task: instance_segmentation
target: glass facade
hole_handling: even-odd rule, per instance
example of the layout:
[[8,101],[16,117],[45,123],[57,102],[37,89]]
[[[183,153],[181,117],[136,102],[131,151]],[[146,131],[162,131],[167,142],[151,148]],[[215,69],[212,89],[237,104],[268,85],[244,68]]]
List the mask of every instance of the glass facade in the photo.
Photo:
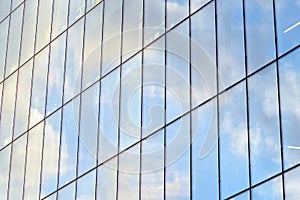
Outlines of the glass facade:
[[80,0],[0,0],[0,199],[21,200],[117,199],[174,200],[194,199],[237,199],[241,200],[280,199],[295,200],[300,198],[300,16],[300,2],[292,0]]

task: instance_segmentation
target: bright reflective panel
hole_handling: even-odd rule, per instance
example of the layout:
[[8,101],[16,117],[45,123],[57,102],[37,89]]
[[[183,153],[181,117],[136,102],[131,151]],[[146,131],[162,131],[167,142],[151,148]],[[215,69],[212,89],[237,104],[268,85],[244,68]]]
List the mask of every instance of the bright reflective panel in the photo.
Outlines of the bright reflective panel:
[[82,20],[82,19],[73,26],[68,30],[67,47],[66,59],[65,73],[64,92],[64,102],[66,102],[76,95],[80,92],[81,77],[82,59],[83,38],[84,20]]
[[64,73],[65,51],[66,34],[63,34],[58,38],[51,43],[51,49],[48,73],[47,98],[47,102],[46,115],[50,114],[51,113],[56,109],[61,106],[62,102],[63,89]]
[[298,167],[284,174],[285,188],[285,197],[286,199],[290,199],[295,200],[300,198],[300,193],[299,189],[300,185],[299,175],[300,171],[300,167]]
[[43,141],[43,147],[44,145],[43,152],[42,169],[41,192],[41,196],[42,198],[49,194],[57,189],[57,181],[59,152],[60,138],[61,111],[62,110],[59,110],[56,112],[48,118],[46,119],[45,123]]
[[281,170],[281,154],[279,122],[277,88],[276,69],[276,65],[272,64],[248,79],[249,114],[250,153],[251,171],[251,182],[253,185],[280,172]]
[[245,76],[244,36],[243,23],[243,0],[229,0],[227,1],[217,1],[218,39],[218,60],[219,82],[219,91],[221,91],[234,83]]
[[7,41],[8,28],[9,22],[9,18],[8,18],[0,24],[0,42],[1,40],[0,47],[0,81],[4,80],[3,79],[4,72],[5,66],[6,49]]
[[93,171],[85,175],[79,179],[77,181],[77,186],[76,199],[79,200],[83,199],[90,200],[95,199],[95,195],[96,177],[96,170],[93,170]]
[[218,199],[219,194],[218,187],[218,151],[217,140],[218,136],[217,129],[217,102],[215,98],[198,109],[192,112],[192,151],[192,190],[192,194],[193,199]]
[[56,1],[54,0],[53,11],[52,30],[51,36],[52,40],[54,38],[60,33],[67,28],[68,6],[68,2],[70,1],[62,0]]
[[168,0],[166,1],[167,21],[167,29],[171,28],[185,18],[189,13],[189,1],[187,0]]
[[220,113],[220,119],[224,119],[219,121],[220,133],[219,139],[220,151],[220,159],[221,199],[226,198],[250,186],[249,185],[248,142],[246,114],[246,99],[245,82],[242,82],[226,92],[220,95],[219,105]]
[[34,51],[34,47],[35,37],[37,12],[38,4],[38,0],[26,0],[25,2],[24,21],[22,37],[21,52],[21,57],[20,64],[22,64],[26,61],[32,56],[33,56]]
[[87,3],[87,11],[94,7],[95,5],[102,1],[103,0],[88,0]]
[[28,116],[29,112],[30,100],[31,80],[33,63],[31,59],[29,62],[25,64],[22,68],[19,69],[18,80],[16,102],[15,112],[14,123],[14,138],[18,137],[18,136],[26,131],[28,126]]
[[1,20],[9,14],[11,5],[11,0],[0,0],[0,20]]
[[[267,199],[278,200],[282,200],[283,198],[282,183],[282,179],[280,175],[279,177],[272,179],[269,181],[252,189],[252,199],[255,200],[263,200]],[[287,199],[289,199],[288,197]],[[293,199],[292,197],[291,199]]]
[[263,1],[257,0],[246,0],[245,3],[246,32],[247,52],[248,70],[248,74],[252,72],[266,64],[275,58],[275,38],[274,34],[275,32],[274,28],[272,0],[267,0]]
[[300,37],[299,39],[300,31],[300,5],[299,1],[289,0],[277,0],[275,1],[276,9],[276,16],[277,28],[278,50],[279,56],[283,54],[283,53],[300,44]]
[[205,5],[205,4],[209,2],[209,0],[190,0],[191,9],[190,7],[191,13],[192,13],[194,12]]
[[57,196],[57,198],[58,200],[75,199],[75,183],[77,182],[74,182],[70,184],[62,189],[58,191]]
[[27,150],[26,167],[24,189],[24,199],[26,200],[39,199],[40,177],[41,162],[42,154],[43,131],[43,129],[44,123],[42,122],[29,131],[28,136]]
[[0,192],[1,198],[2,198],[6,199],[7,197],[8,179],[9,177],[9,171],[10,159],[10,155],[11,149],[9,145],[8,147],[0,151],[0,178],[1,176],[0,183]]
[[69,22],[69,25],[73,24],[76,20],[80,18],[85,12],[85,2],[87,1],[83,0],[69,0],[69,14],[68,12],[69,20],[68,18]]
[[245,192],[235,197],[230,199],[231,200],[250,200],[250,192],[248,191],[246,192]]
[[87,14],[86,19],[85,35],[84,56],[83,66],[82,89],[83,89],[95,82],[95,81],[99,79],[100,75],[101,48],[102,44],[102,24],[103,22],[102,17],[103,7],[103,3],[101,3],[89,13]]
[[190,143],[190,117],[191,116],[187,115],[172,124],[166,127],[165,132],[166,136],[165,157],[166,172],[165,177],[165,199],[190,199],[190,164],[190,151],[189,147]]
[[300,70],[299,66],[300,62],[300,51],[299,49],[279,60],[279,72],[280,90],[281,110],[283,146],[284,168],[286,169],[300,162],[300,149],[299,151],[300,143],[300,136],[298,131],[300,128],[299,119],[300,121],[300,109],[299,105],[300,99]]
[[19,53],[21,37],[22,20],[23,16],[23,12],[24,4],[18,8],[18,9],[11,14],[10,28],[9,33],[8,45],[7,50],[6,64],[5,73],[5,78],[9,75],[19,67]]
[[33,71],[34,69],[32,80],[33,78],[32,85],[31,97],[30,114],[30,128],[44,118],[45,110],[46,94],[48,66],[48,64],[49,48],[46,48],[35,57]]

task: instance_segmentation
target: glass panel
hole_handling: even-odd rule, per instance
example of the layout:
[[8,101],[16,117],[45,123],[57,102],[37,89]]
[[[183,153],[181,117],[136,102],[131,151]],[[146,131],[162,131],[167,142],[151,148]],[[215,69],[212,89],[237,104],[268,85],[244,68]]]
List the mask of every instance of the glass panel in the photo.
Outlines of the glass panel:
[[13,122],[14,114],[16,90],[17,74],[18,73],[14,73],[9,79],[5,80],[4,85],[3,91],[2,108],[1,112],[0,131],[0,148],[1,148],[6,145],[12,141]]
[[300,181],[299,177],[300,171],[300,167],[297,167],[297,168],[284,174],[285,190],[285,198],[288,199],[295,200],[300,198],[300,193],[299,189]]
[[60,155],[59,178],[59,188],[75,178],[76,174],[77,153],[78,139],[78,127],[79,105],[79,97],[63,107],[63,112],[61,140]]
[[79,179],[77,181],[77,188],[76,199],[80,200],[83,199],[90,200],[95,199],[95,195],[96,177],[96,170],[93,170],[93,171],[85,175]]
[[42,152],[43,129],[44,124],[43,122],[34,127],[32,130],[30,130],[28,137],[27,151],[26,170],[24,190],[24,199],[26,200],[39,199],[40,177],[41,162]]
[[58,191],[57,198],[57,200],[65,200],[69,199],[70,200],[75,199],[75,182],[73,182],[62,189]]
[[[220,106],[219,115],[220,119],[219,122],[219,126],[221,131],[219,136],[220,142],[220,162],[221,196],[221,200],[236,193],[248,187],[249,187],[248,154],[248,141],[246,115],[246,100],[245,81],[244,83],[239,84],[221,95],[220,94],[219,108]],[[240,173],[235,173],[238,171]]]
[[117,178],[117,159],[115,158],[97,168],[97,198],[95,199],[99,200],[108,199],[108,200],[112,199],[116,199]]
[[123,200],[132,199],[130,200],[135,200],[139,199],[139,179],[140,155],[139,157],[140,149],[140,145],[138,144],[119,155],[119,161],[118,188],[118,199]]
[[18,68],[19,60],[19,54],[21,38],[22,19],[23,15],[23,10],[24,6],[22,4],[17,10],[12,13],[11,18],[10,25],[9,36],[6,61],[5,77],[6,77]]
[[[191,9],[191,13],[195,12],[197,10],[202,7],[211,0],[190,0]],[[230,4],[229,2],[228,5]],[[218,8],[219,10],[219,7]]]
[[102,1],[103,0],[88,0],[87,3],[87,11],[94,7],[95,5]]
[[145,45],[159,37],[159,36],[165,32],[165,0],[155,0],[157,1],[149,0],[144,0],[144,30],[144,45]]
[[[7,42],[8,26],[9,19],[8,17],[5,21],[1,22],[0,27],[0,42],[1,40],[0,47],[0,81],[4,80],[3,79],[4,71],[5,67],[5,63],[6,51]],[[3,2],[0,2],[0,9],[2,5],[1,3]]]
[[299,66],[300,62],[300,51],[299,49],[279,60],[279,64],[280,96],[281,103],[282,135],[283,142],[284,168],[286,169],[300,162],[300,133],[299,135],[300,125],[299,123],[300,119],[300,92],[300,70]]
[[32,71],[33,63],[31,59],[29,62],[25,64],[22,68],[19,69],[18,82],[17,97],[16,102],[14,128],[14,138],[18,137],[18,136],[26,131],[28,126],[28,118],[30,102],[31,79],[32,75]]
[[250,144],[251,177],[251,182],[253,185],[278,173],[281,171],[281,154],[280,139],[278,105],[276,70],[276,65],[273,64],[251,77],[248,82],[249,94],[249,102]]
[[216,58],[215,51],[216,46],[215,43],[215,35],[214,4],[210,4],[199,12],[192,16],[191,21],[191,71],[192,75],[191,79],[192,85],[192,107],[196,106],[216,94],[216,66],[215,62]]
[[300,14],[299,9],[300,11],[300,5],[299,1],[289,0],[277,0],[275,1],[276,11],[276,18],[278,46],[278,50],[279,56],[297,45],[299,45],[300,41],[299,34],[300,36]]
[[172,120],[184,113],[188,111],[190,107],[190,101],[189,97],[190,91],[189,66],[189,52],[188,21],[185,21],[167,34],[167,54],[166,63],[167,61],[166,70],[166,123],[168,123]]
[[52,115],[48,118],[47,118],[45,122],[44,137],[43,162],[42,160],[42,171],[41,192],[41,196],[42,198],[47,195],[56,190],[57,189],[57,185],[58,163],[58,159],[60,139],[60,132],[61,114],[61,110],[59,110]]
[[13,10],[19,5],[21,5],[19,4],[25,0],[12,0],[12,10]]
[[[141,137],[140,129],[141,121],[141,54],[138,54],[127,62],[122,66],[121,88],[120,117],[120,150],[123,150],[134,143],[138,141]],[[115,99],[118,100],[118,98]]]
[[67,28],[68,6],[68,2],[70,2],[66,0],[62,1],[56,1],[54,0],[53,10],[53,14],[52,29],[51,38],[53,39],[64,30]]
[[217,126],[217,103],[216,99],[215,99],[205,104],[198,109],[192,112],[192,142],[192,171],[193,188],[192,195],[193,199],[218,199],[219,195],[218,186],[218,148],[217,143],[218,139]]
[[66,64],[65,68],[66,72],[65,73],[64,98],[64,102],[66,102],[80,92],[81,75],[82,59],[83,36],[83,30],[84,20],[81,20],[75,24],[68,30],[67,47]]
[[105,161],[109,158],[114,155],[118,152],[118,127],[119,105],[119,82],[120,72],[118,68],[117,70],[113,71],[110,75],[101,80],[101,88],[100,111],[100,120],[99,151],[98,156],[99,163]]
[[153,132],[164,125],[165,105],[164,107],[165,97],[165,50],[164,44],[165,42],[165,37],[162,37],[155,42],[144,50],[144,54],[143,78],[143,93],[142,124],[142,137],[145,137],[149,134]]
[[45,108],[46,90],[48,66],[48,60],[49,48],[46,48],[35,57],[34,64],[34,69],[33,76],[31,100],[30,115],[30,128],[44,118]]
[[119,64],[120,64],[120,57],[121,39],[120,35],[121,31],[122,8],[122,0],[117,0],[113,1],[106,1],[105,3],[104,16],[104,25],[103,46],[102,71],[102,75],[103,75],[110,71]]
[[249,193],[249,191],[245,192],[243,192],[243,193],[235,197],[230,199],[231,200],[250,200]]
[[9,145],[8,147],[0,151],[0,164],[1,162],[0,169],[0,178],[1,176],[0,183],[0,194],[1,198],[2,198],[6,199],[7,197],[8,179],[9,172],[10,156],[11,149]]
[[73,24],[76,20],[80,18],[85,12],[85,0],[70,0],[69,3],[70,4],[69,7],[69,25]]
[[267,199],[278,200],[282,200],[283,198],[282,183],[282,179],[280,175],[279,177],[278,177],[260,185],[259,186],[252,189],[252,199],[257,200],[263,200]]
[[219,82],[219,92],[231,85],[245,76],[244,40],[243,21],[243,1],[239,0],[230,0],[228,1],[217,1],[218,29],[218,60]]
[[123,28],[123,32],[122,59],[123,61],[127,59],[139,50],[141,49],[142,45],[142,34],[143,12],[143,1],[139,0],[124,0]]
[[36,47],[35,52],[37,52],[43,47],[50,42],[51,23],[52,9],[52,4],[53,0],[40,0],[39,2],[38,21],[37,19],[38,26],[37,24],[36,43]]
[[11,5],[11,0],[0,0],[0,20],[1,20],[9,14]]
[[166,7],[167,13],[167,29],[171,28],[185,18],[189,13],[189,0],[167,0],[166,3],[167,9]]
[[142,141],[141,173],[141,198],[145,200],[163,200],[164,194],[164,169],[163,171],[164,163],[164,132],[163,130],[156,133],[145,140]]
[[79,152],[78,159],[79,157],[78,166],[78,175],[80,175],[92,168],[96,166],[97,151],[98,127],[99,92],[99,84],[95,84],[94,86],[90,88],[82,94],[81,99],[81,105],[80,109],[81,113],[80,120],[80,133]]
[[23,24],[24,23],[22,35],[21,53],[21,57],[20,64],[22,64],[30,58],[34,53],[35,31],[36,31],[36,20],[38,0],[26,0],[25,3],[24,20]]
[[246,27],[247,50],[248,74],[252,72],[271,61],[271,60],[275,59],[275,43],[273,13],[272,0],[258,1],[260,0],[245,0]]
[[169,126],[166,127],[166,131],[165,161],[165,167],[166,165],[165,174],[165,199],[190,199],[190,164],[190,148],[189,150],[190,142],[190,119],[189,115],[187,115],[173,123]]
[[61,106],[62,102],[63,88],[64,70],[65,54],[66,38],[66,34],[61,35],[61,36],[51,43],[51,51],[49,68],[48,77],[48,81],[47,102],[46,115],[50,114],[52,112],[56,109]]
[[84,52],[83,71],[82,89],[83,89],[87,87],[99,79],[100,75],[100,62],[101,58],[102,32],[102,2],[100,5],[95,8],[89,13],[88,13],[86,17],[85,38]]
[[[25,155],[26,149],[27,135],[24,135],[13,143],[12,153],[11,164],[10,180],[9,187],[9,199],[22,199],[23,183],[24,177],[24,173]],[[1,178],[2,180],[2,176],[1,174]],[[1,164],[2,166],[2,161]]]

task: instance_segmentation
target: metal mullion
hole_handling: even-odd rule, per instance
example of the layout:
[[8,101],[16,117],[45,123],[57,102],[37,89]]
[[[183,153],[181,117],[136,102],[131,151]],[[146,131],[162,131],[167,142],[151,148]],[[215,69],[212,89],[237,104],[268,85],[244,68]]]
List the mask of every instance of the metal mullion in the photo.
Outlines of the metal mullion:
[[[164,191],[163,198],[165,200],[166,198],[166,110],[167,112],[166,105],[166,96],[167,98],[166,91],[167,89],[166,84],[167,84],[166,80],[167,76],[166,77],[167,71],[167,32],[167,0],[165,0],[164,10],[165,18],[164,17],[165,23],[164,29],[164,34],[162,34],[164,37],[164,126],[163,130],[164,134],[163,140],[164,144],[164,154],[163,169],[163,173],[164,179],[163,177],[164,183],[163,182],[164,187]],[[173,29],[169,29],[170,32]]]

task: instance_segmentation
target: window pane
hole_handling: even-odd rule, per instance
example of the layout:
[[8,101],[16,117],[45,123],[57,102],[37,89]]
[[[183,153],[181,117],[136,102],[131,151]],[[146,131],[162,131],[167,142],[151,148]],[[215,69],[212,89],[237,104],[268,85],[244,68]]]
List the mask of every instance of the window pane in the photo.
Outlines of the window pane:
[[243,192],[243,193],[235,197],[230,199],[231,200],[250,200],[250,198],[249,194],[250,194],[248,190],[247,192]]
[[12,0],[0,0],[0,20],[1,20],[8,15],[10,11],[11,1]]
[[117,0],[113,1],[105,1],[104,18],[103,48],[102,69],[102,76],[113,69],[115,67],[119,64],[120,64],[120,58],[121,38],[120,36],[121,32],[122,4],[122,0]]
[[110,75],[101,80],[101,88],[100,111],[100,123],[99,148],[98,159],[100,163],[106,160],[117,153],[118,149],[118,127],[119,105],[119,87],[120,79],[119,81],[120,73],[119,68],[118,70],[113,71]]
[[19,5],[21,5],[19,4],[25,0],[12,0],[12,10],[13,10]]
[[[246,99],[245,82],[244,82],[234,87],[221,95],[220,94],[219,108],[220,106],[219,115],[220,119],[219,124],[220,130],[221,130],[219,138],[220,142],[220,163],[221,195],[221,199],[226,198],[248,187],[249,187],[248,160],[248,141],[246,115]],[[240,173],[235,173],[238,171]]]
[[159,131],[145,140],[142,141],[141,173],[141,198],[147,200],[162,200],[164,196],[164,169],[163,171],[164,163],[164,131]]
[[95,81],[99,79],[100,75],[100,62],[101,58],[102,32],[102,3],[87,14],[86,19],[85,38],[84,53],[83,72],[83,76],[82,87],[83,89],[95,82]]
[[278,105],[276,70],[276,65],[274,64],[269,66],[253,76],[249,79],[248,84],[249,92],[248,90],[249,103],[250,147],[251,173],[251,182],[253,185],[278,173],[281,171],[281,152],[280,139]]
[[121,111],[120,120],[120,150],[124,149],[136,142],[141,138],[140,130],[141,118],[141,54],[138,54],[127,62],[122,65],[121,90],[121,96],[120,113]]
[[28,118],[30,102],[30,95],[31,83],[32,71],[33,63],[31,59],[29,62],[25,64],[22,68],[19,69],[18,82],[17,97],[16,102],[14,128],[14,138],[18,137],[18,136],[26,131],[28,126]]
[[77,181],[77,188],[76,199],[81,200],[81,199],[85,199],[90,200],[95,199],[95,189],[94,189],[96,185],[96,170],[93,170],[93,171],[85,175],[79,179]]
[[44,137],[43,162],[42,160],[42,171],[41,192],[41,196],[42,198],[49,194],[57,189],[57,185],[58,163],[58,159],[60,139],[60,132],[61,114],[61,110],[59,110],[52,115],[48,118],[47,118],[45,122]]
[[95,5],[102,1],[103,0],[88,0],[87,3],[87,11],[94,7]]
[[53,39],[64,30],[67,28],[68,6],[68,2],[70,2],[66,0],[60,1],[56,1],[54,0],[53,17],[52,25],[52,29],[51,38]]
[[7,199],[7,195],[8,181],[10,156],[11,149],[9,145],[8,147],[0,151],[0,164],[1,162],[0,169],[0,178],[1,176],[0,183],[0,194],[1,198]]
[[46,115],[50,114],[52,112],[56,109],[61,106],[62,102],[63,88],[64,70],[65,54],[66,38],[66,34],[61,35],[61,36],[51,43],[51,51],[48,76],[48,81],[47,102]]
[[139,0],[124,0],[123,28],[123,32],[122,59],[123,61],[127,59],[139,50],[141,49],[142,43],[142,33],[143,11],[143,1]]
[[26,0],[25,2],[24,21],[22,37],[21,52],[21,59],[20,64],[22,64],[26,61],[32,56],[33,56],[34,50],[35,34],[36,28],[37,8],[38,0]]
[[57,200],[75,199],[75,182],[74,182],[70,184],[63,188],[64,189],[59,190],[57,196],[58,194]]
[[143,100],[142,117],[142,137],[145,137],[164,125],[164,121],[165,109],[164,105],[165,99],[165,53],[165,49],[164,45],[165,41],[165,37],[162,37],[155,42],[144,50],[143,83],[143,92],[142,96]]
[[53,0],[40,0],[39,2],[38,21],[37,19],[38,26],[37,24],[36,43],[36,52],[37,52],[43,47],[50,42],[50,38],[51,22],[52,8],[52,4]]
[[70,0],[69,3],[70,3],[69,8],[69,25],[73,24],[76,20],[80,18],[85,12],[85,0]]
[[[0,81],[4,80],[3,79],[4,71],[5,67],[5,63],[6,51],[7,42],[8,26],[9,18],[8,18],[0,24],[0,42],[1,40],[0,47]],[[2,5],[0,1],[0,3],[0,8]]]
[[157,1],[149,0],[144,0],[144,18],[145,16],[144,23],[144,27],[143,32],[144,30],[144,45],[146,45],[150,42],[157,38],[162,34],[165,32],[165,0],[155,0]]
[[16,88],[17,77],[17,73],[14,73],[11,77],[4,81],[3,95],[2,104],[1,116],[0,127],[0,148],[1,148],[6,145],[12,141],[13,121],[14,115]]
[[218,199],[218,148],[217,143],[218,139],[217,126],[217,109],[216,98],[202,106],[198,109],[192,112],[192,134],[193,138],[192,149],[192,170],[193,189],[192,193],[193,195],[193,199]]
[[190,144],[190,119],[189,115],[187,115],[172,124],[166,127],[166,132],[165,161],[166,171],[165,178],[165,182],[166,186],[165,191],[166,199],[190,199],[190,164],[190,152],[189,148]]
[[278,48],[279,56],[297,45],[299,45],[300,41],[299,34],[300,36],[300,14],[299,9],[300,11],[300,5],[298,1],[290,0],[277,0],[275,1],[276,9],[276,16],[277,30]]
[[188,111],[190,107],[190,101],[189,97],[190,92],[189,65],[189,51],[188,28],[188,21],[186,21],[167,34],[167,49],[166,82],[166,123],[167,123],[184,113]]
[[[190,1],[191,7],[191,13],[195,12],[197,10],[203,6],[210,1],[208,0],[190,0],[191,2]],[[229,3],[228,4],[229,6]]]
[[227,1],[217,1],[218,29],[218,60],[219,82],[219,90],[221,91],[231,85],[245,76],[245,72],[244,43],[243,18],[243,1],[239,0],[231,0]]
[[6,61],[5,78],[18,68],[19,60],[19,53],[21,37],[22,20],[23,16],[23,10],[24,6],[22,5],[16,10],[12,13],[11,17],[8,44]]
[[64,96],[64,102],[66,102],[80,92],[81,72],[82,58],[83,36],[83,30],[84,20],[81,20],[75,24],[68,31],[67,50],[65,71]]
[[284,168],[286,169],[300,162],[300,151],[298,150],[300,146],[300,133],[299,135],[300,126],[299,122],[300,118],[300,108],[299,104],[300,100],[300,70],[299,66],[300,62],[300,51],[299,49],[279,60],[279,66],[280,94],[281,106],[282,132],[283,146],[284,164]]
[[275,58],[275,43],[273,13],[272,0],[259,1],[247,0],[245,2],[246,23],[247,47],[248,74],[254,71],[262,66],[266,64]]
[[189,13],[189,1],[187,0],[168,0],[166,1],[167,7],[167,29],[169,29],[178,23],[186,17]]
[[10,180],[9,193],[9,199],[22,199],[23,183],[24,177],[24,173],[25,155],[26,149],[27,135],[24,135],[13,143],[12,153],[11,164]]
[[191,17],[191,23],[191,61],[192,72],[191,70],[192,75],[191,79],[192,85],[192,107],[198,105],[209,98],[216,94],[216,67],[215,62],[216,58],[215,53],[215,35],[214,4],[211,4]]
[[285,197],[286,199],[290,199],[295,200],[300,198],[300,193],[299,188],[300,182],[299,177],[300,171],[300,167],[297,167],[297,168],[284,174],[285,188]]
[[[252,199],[257,200],[263,200],[267,199],[278,200],[282,200],[283,198],[282,183],[282,179],[280,175],[279,177],[278,177],[267,182],[257,187],[253,188],[252,193]],[[289,199],[288,197],[287,199]],[[291,199],[293,199],[292,197]]]
[[95,84],[94,86],[88,89],[88,90],[81,94],[81,105],[80,109],[81,114],[80,119],[80,131],[79,140],[80,138],[79,147],[79,152],[78,159],[79,157],[78,166],[78,175],[80,175],[92,168],[96,166],[97,150],[98,120],[99,98],[99,84]]
[[46,48],[35,57],[34,64],[34,68],[33,77],[31,98],[30,117],[30,128],[44,118],[45,107],[46,89],[47,78],[48,66],[48,60],[49,48]]
[[27,152],[26,169],[25,184],[24,188],[25,192],[24,195],[24,199],[26,200],[39,199],[40,175],[42,151],[42,149],[43,129],[44,123],[42,122],[35,127],[28,133],[28,137]]
[[59,188],[75,178],[76,174],[77,153],[78,139],[78,127],[79,105],[79,97],[78,97],[63,107],[63,113],[62,126],[60,154],[59,178]]
[[132,199],[130,200],[135,200],[139,199],[139,173],[140,161],[139,159],[140,145],[138,144],[124,152],[119,155],[119,162],[118,189],[118,199],[123,200]]

